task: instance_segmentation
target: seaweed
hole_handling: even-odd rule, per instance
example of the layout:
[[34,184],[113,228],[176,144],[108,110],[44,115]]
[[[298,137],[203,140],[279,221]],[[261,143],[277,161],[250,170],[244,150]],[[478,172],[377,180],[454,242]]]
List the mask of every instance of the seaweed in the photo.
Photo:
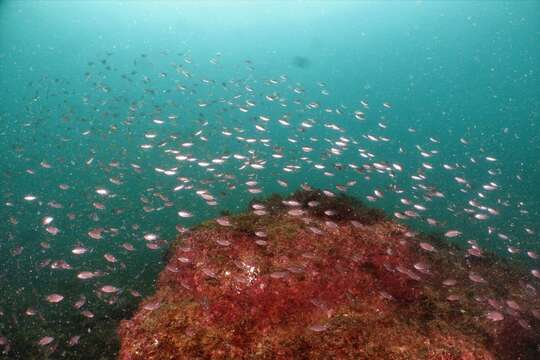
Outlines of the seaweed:
[[[155,359],[178,358],[296,359],[357,358],[388,359],[459,359],[464,358],[497,359],[533,358],[539,354],[538,322],[526,311],[540,307],[539,300],[526,292],[520,281],[526,274],[521,267],[513,267],[490,255],[480,259],[473,258],[457,245],[446,243],[441,236],[418,233],[413,237],[405,236],[409,229],[387,219],[382,212],[368,208],[355,199],[347,196],[329,196],[318,190],[303,190],[284,198],[278,195],[253,201],[265,205],[268,214],[259,216],[250,211],[228,216],[232,226],[223,226],[214,221],[202,223],[174,244],[187,242],[191,250],[186,254],[179,245],[171,248],[170,265],[179,268],[178,272],[163,271],[160,275],[157,292],[144,303],[161,303],[159,310],[147,311],[143,304],[131,319],[122,321],[119,332],[121,339],[120,359]],[[505,320],[497,323],[486,318],[486,299],[506,299],[513,296],[523,306],[519,320],[527,319],[530,329],[520,325],[517,318],[507,314]],[[307,212],[305,218],[290,215],[285,200],[295,200]],[[476,285],[469,278],[472,271],[491,281]],[[337,214],[331,217],[335,225],[326,228],[327,210],[334,210]],[[266,231],[265,244],[257,243],[255,231]],[[436,251],[426,251],[419,246],[423,241],[435,245]],[[510,333],[518,339],[510,346],[502,337]],[[448,277],[456,278],[456,283],[451,288],[442,283]],[[416,271],[414,264],[430,264],[424,272]],[[189,256],[189,264],[177,262],[180,257]],[[318,201],[319,207],[308,206],[309,201]],[[320,232],[312,232],[311,224],[320,228]],[[219,244],[216,239],[227,239],[228,243]]]

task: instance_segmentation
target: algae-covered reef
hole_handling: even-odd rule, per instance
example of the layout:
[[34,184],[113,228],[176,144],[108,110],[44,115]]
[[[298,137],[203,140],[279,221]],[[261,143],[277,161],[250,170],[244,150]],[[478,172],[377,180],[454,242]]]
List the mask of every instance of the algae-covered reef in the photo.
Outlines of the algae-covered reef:
[[138,312],[131,318],[120,323],[121,359],[530,359],[539,358],[540,303],[533,278],[517,266],[512,267],[490,255],[475,256],[435,238],[414,233],[405,226],[389,220],[379,211],[367,208],[353,198],[314,191],[301,191],[286,199],[274,196],[265,201],[252,202],[249,212],[207,222],[180,237],[171,249],[167,266],[160,275],[156,294],[141,303]]

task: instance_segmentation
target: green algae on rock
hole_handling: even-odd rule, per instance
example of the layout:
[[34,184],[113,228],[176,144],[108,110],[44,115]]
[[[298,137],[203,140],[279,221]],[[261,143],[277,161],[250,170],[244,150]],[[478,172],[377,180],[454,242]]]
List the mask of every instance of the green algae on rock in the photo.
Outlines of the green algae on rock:
[[181,236],[170,250],[167,265],[160,275],[156,294],[143,302],[132,319],[121,322],[120,330],[121,344],[120,358],[125,359],[498,359],[534,358],[538,356],[540,303],[525,271],[496,261],[486,261],[440,241],[436,243],[402,225],[386,219],[380,211],[366,208],[359,202],[347,196],[332,197],[318,191],[301,191],[286,199],[274,195],[267,201],[254,201],[250,206],[260,211],[230,216],[206,223]]

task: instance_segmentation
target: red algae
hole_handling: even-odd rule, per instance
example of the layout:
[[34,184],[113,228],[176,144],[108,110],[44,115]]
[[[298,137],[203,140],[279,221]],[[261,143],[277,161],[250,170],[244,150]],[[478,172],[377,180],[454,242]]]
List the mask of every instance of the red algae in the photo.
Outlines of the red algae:
[[[425,251],[428,239],[410,235],[406,227],[386,219],[379,213],[363,209],[349,198],[328,198],[318,192],[296,193],[291,199],[299,202],[304,213],[291,215],[279,198],[274,197],[265,202],[268,213],[264,215],[244,214],[227,217],[227,223],[211,221],[183,234],[170,250],[167,265],[159,277],[156,294],[144,300],[133,318],[122,322],[119,331],[121,339],[120,359],[480,359],[524,359],[538,355],[538,319],[531,315],[540,307],[537,295],[527,291],[522,272],[499,263],[476,258],[472,261],[442,242],[436,243],[437,251]],[[470,280],[471,273],[490,281],[476,284]],[[326,226],[328,209],[332,209],[332,226]],[[314,200],[321,204],[317,211],[310,211]],[[259,243],[261,230],[265,233],[264,247]],[[502,304],[500,309],[493,308],[493,304]]]

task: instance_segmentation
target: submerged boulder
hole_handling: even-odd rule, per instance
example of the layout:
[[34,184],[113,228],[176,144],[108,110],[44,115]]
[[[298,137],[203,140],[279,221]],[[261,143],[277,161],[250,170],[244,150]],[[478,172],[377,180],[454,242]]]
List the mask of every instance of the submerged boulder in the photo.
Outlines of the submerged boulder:
[[540,305],[536,291],[527,273],[488,256],[473,256],[440,240],[413,233],[405,226],[389,220],[379,211],[367,208],[348,196],[333,196],[317,191],[302,191],[286,200],[278,196],[251,204],[252,211],[207,222],[180,236],[169,252],[168,264],[159,276],[156,293],[142,302],[136,314],[120,325],[121,359],[515,359],[538,358]]

